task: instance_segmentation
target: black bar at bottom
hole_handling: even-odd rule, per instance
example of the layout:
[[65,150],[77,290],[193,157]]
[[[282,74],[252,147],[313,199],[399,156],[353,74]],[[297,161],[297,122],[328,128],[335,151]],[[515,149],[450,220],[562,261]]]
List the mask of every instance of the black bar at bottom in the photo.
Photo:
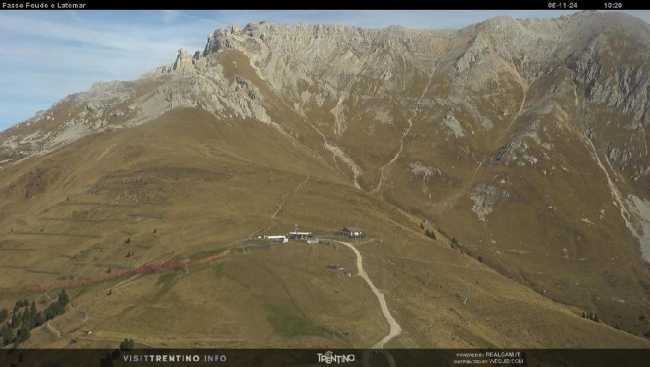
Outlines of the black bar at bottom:
[[562,349],[389,349],[382,350],[370,349],[152,349],[121,351],[115,350],[22,350],[0,350],[0,366],[16,367],[97,366],[101,367],[118,366],[186,366],[281,367],[316,366],[377,367],[496,366],[572,366],[633,367],[650,366],[650,350],[629,349],[580,349],[576,350]]

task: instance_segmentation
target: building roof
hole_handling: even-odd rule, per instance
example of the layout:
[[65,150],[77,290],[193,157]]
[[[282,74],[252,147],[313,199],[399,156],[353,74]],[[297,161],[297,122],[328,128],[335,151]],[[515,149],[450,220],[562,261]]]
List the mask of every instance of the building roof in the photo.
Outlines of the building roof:
[[350,232],[363,232],[363,230],[361,228],[352,226],[347,226],[349,227],[344,227],[343,230],[346,230]]

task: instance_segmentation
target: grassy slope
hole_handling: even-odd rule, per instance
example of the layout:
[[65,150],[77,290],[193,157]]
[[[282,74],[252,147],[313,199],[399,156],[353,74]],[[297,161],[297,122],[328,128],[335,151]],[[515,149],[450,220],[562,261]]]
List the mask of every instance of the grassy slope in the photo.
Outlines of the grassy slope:
[[[259,229],[286,230],[296,225],[326,232],[353,223],[367,229],[373,241],[360,244],[369,274],[385,295],[404,332],[391,346],[597,346],[648,347],[647,342],[604,325],[582,320],[575,310],[553,302],[451,248],[445,241],[433,241],[422,235],[416,224],[386,203],[352,188],[348,179],[320,161],[308,159],[303,146],[287,143],[272,129],[251,121],[218,122],[202,112],[178,109],[149,124],[86,138],[49,156],[27,161],[3,171],[0,192],[9,214],[0,219],[3,232],[1,267],[8,270],[0,281],[0,304],[8,306],[19,297],[39,297],[29,288],[34,285],[60,285],[70,280],[91,279],[105,275],[109,266],[113,271],[132,268],[150,261],[189,258],[228,249]],[[296,242],[287,246],[241,253],[234,251],[222,260],[221,270],[215,270],[215,262],[190,265],[188,274],[184,270],[131,277],[70,289],[75,307],[52,323],[65,334],[57,340],[44,328],[34,331],[30,346],[74,347],[111,346],[126,336],[150,346],[369,346],[381,338],[387,330],[375,298],[360,279],[337,276],[326,269],[326,264],[341,264],[350,269],[355,259],[349,249],[324,246],[310,249]],[[29,175],[40,169],[46,170],[44,175]],[[26,188],[38,187],[26,198]],[[463,304],[464,295],[469,295],[469,303]],[[81,311],[90,317],[84,323]]]

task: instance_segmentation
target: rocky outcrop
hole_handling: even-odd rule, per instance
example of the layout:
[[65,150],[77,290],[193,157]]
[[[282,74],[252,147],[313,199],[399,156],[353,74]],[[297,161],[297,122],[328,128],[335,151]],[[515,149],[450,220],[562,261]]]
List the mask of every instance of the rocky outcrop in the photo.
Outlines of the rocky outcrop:
[[488,184],[478,184],[473,190],[470,197],[474,204],[472,210],[480,221],[487,221],[487,216],[494,211],[497,205],[506,201],[511,197],[511,194],[507,191],[496,186]]
[[193,57],[188,54],[184,49],[179,49],[176,59],[171,69],[173,71],[182,71],[186,70],[191,67],[192,67],[194,61]]
[[[180,49],[173,62],[132,82],[99,83],[86,92],[69,96],[49,109],[0,134],[0,167],[37,155],[43,155],[90,134],[145,124],[175,109],[186,108],[208,112],[234,132],[239,127],[271,126],[281,134],[272,138],[281,146],[301,147],[293,157],[298,161],[302,154],[310,154],[338,176],[332,179],[359,192],[368,191],[376,198],[430,217],[475,251],[502,264],[508,252],[518,254],[511,273],[549,288],[563,283],[562,272],[586,272],[594,269],[575,266],[567,255],[552,273],[541,267],[531,272],[541,258],[552,262],[557,253],[582,252],[574,259],[596,259],[593,266],[620,267],[611,261],[624,251],[630,260],[640,245],[646,259],[648,252],[648,204],[650,181],[647,132],[650,102],[650,32],[647,24],[625,15],[583,12],[553,19],[517,19],[499,17],[454,31],[415,30],[398,27],[371,29],[339,25],[281,25],[262,22],[219,29],[209,34],[204,50],[193,53]],[[163,200],[147,196],[145,191],[124,191],[123,200],[138,202]],[[36,197],[42,180],[35,174],[27,196]],[[573,287],[556,287],[574,302]],[[610,291],[633,287],[632,281]],[[122,181],[104,183],[119,189]]]
[[[216,30],[209,35],[203,51],[192,54],[180,49],[173,63],[133,83],[113,82],[95,86],[89,91],[65,99],[61,103],[89,101],[88,113],[73,120],[57,121],[62,125],[88,128],[90,132],[99,131],[107,126],[131,126],[145,121],[172,108],[183,106],[199,107],[215,113],[232,114],[245,118],[268,119],[255,86],[236,87],[242,83],[227,81],[218,55],[227,50],[238,50],[249,59],[251,69],[290,105],[301,113],[316,100],[319,106],[329,105],[338,127],[336,133],[341,134],[352,113],[341,107],[352,98],[401,98],[401,104],[408,104],[408,90],[415,83],[434,71],[454,85],[448,96],[463,101],[466,88],[474,91],[489,90],[509,82],[504,75],[522,85],[528,85],[542,72],[556,66],[573,51],[585,45],[585,51],[573,57],[573,68],[579,81],[587,85],[589,101],[596,103],[605,103],[632,115],[635,122],[646,126],[648,122],[648,87],[647,64],[633,64],[605,72],[603,58],[610,41],[606,36],[596,34],[609,26],[629,21],[628,17],[616,16],[608,17],[595,13],[581,13],[573,16],[547,20],[533,20],[498,17],[455,31],[414,30],[396,26],[382,29],[369,29],[339,25],[281,25],[264,22],[251,23],[244,27],[232,26]],[[647,27],[634,23],[634,34],[636,38],[647,34]],[[482,124],[498,124],[482,111],[479,115]],[[452,132],[458,138],[462,132],[452,118],[443,122],[452,122]],[[108,109],[117,114],[113,120],[107,119],[101,112]],[[433,107],[425,98],[420,104]],[[29,123],[41,121],[36,115]],[[234,89],[236,98],[229,97]],[[602,80],[601,75],[613,75]]]

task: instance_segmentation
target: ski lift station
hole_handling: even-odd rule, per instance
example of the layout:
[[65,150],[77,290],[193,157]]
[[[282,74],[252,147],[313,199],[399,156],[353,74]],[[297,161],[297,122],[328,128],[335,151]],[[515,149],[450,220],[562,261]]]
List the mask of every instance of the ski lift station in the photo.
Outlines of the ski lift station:
[[298,240],[306,240],[311,239],[313,235],[312,232],[311,232],[291,231],[293,232],[289,232],[288,237],[289,239]]
[[349,226],[351,227],[344,227],[341,232],[341,233],[349,238],[351,238],[356,239],[365,237],[365,233],[364,232],[361,228],[355,227]]

